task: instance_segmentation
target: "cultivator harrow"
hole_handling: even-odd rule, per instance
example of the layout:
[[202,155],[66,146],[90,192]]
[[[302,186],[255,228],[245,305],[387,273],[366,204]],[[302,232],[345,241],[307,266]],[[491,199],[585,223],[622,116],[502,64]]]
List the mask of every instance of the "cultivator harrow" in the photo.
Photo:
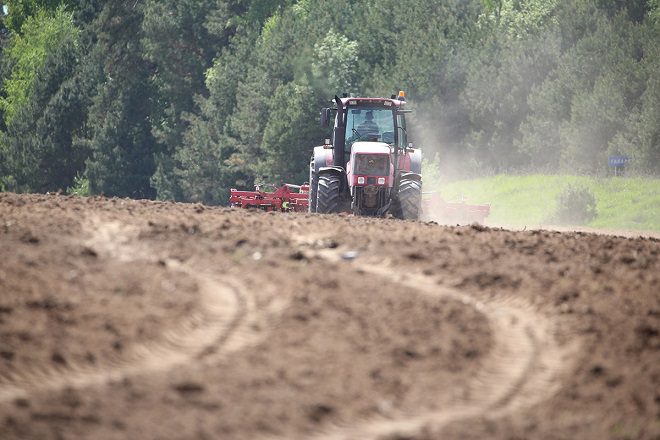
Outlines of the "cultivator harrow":
[[285,184],[271,192],[264,191],[260,185],[257,185],[254,191],[243,191],[235,189],[230,189],[230,203],[232,207],[236,207],[248,209],[258,209],[269,212],[271,211],[286,212],[307,212],[309,204],[308,200],[309,194],[309,184],[301,185]]
[[[308,212],[309,204],[309,184],[299,185],[285,184],[278,188],[273,187],[273,191],[266,191],[259,185],[252,191],[243,191],[235,189],[230,189],[230,202],[232,207],[248,209],[257,209],[265,211],[290,212]],[[463,224],[478,223],[483,224],[490,213],[490,204],[476,205],[468,204],[464,201],[456,202],[445,202],[437,192],[425,192],[422,204],[422,220],[432,220],[447,224]]]

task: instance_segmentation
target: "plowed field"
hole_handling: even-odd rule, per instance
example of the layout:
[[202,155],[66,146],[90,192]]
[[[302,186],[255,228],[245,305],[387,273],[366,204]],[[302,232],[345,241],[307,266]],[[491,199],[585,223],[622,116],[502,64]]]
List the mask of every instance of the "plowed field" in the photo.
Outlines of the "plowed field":
[[583,232],[513,231],[476,226],[451,227],[386,219],[245,211],[189,204],[48,195],[0,194],[0,439],[480,439],[660,439],[660,240],[653,237],[607,235]]

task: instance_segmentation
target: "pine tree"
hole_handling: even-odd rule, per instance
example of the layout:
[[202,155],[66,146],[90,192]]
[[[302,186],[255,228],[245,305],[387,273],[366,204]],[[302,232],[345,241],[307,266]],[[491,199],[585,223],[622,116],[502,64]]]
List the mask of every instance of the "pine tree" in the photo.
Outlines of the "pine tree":
[[141,34],[135,35],[135,29],[141,29],[143,6],[134,2],[108,2],[92,25],[96,30],[97,41],[89,60],[102,66],[102,77],[89,112],[84,132],[78,139],[78,144],[91,152],[87,165],[86,174],[89,179],[91,192],[117,196],[127,196],[137,198],[154,198],[157,194],[149,181],[156,170],[155,157],[162,149],[152,134],[150,120],[153,110],[156,93],[150,80],[155,69],[152,63],[143,58],[144,49],[141,43]]

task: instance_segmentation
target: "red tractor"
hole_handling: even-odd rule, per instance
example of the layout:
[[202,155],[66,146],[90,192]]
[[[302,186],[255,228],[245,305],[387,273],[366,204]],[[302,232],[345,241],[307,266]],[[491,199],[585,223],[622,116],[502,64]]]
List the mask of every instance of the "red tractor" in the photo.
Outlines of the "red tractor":
[[334,116],[334,124],[331,143],[329,139],[323,146],[315,147],[310,164],[309,193],[309,211],[321,213],[351,212],[356,215],[371,216],[383,216],[390,214],[396,218],[418,220],[421,213],[422,185],[421,168],[422,152],[408,144],[405,117],[405,94],[400,91],[398,96],[394,95],[390,98],[375,98],[335,97],[335,107],[321,109],[321,124],[328,127]]

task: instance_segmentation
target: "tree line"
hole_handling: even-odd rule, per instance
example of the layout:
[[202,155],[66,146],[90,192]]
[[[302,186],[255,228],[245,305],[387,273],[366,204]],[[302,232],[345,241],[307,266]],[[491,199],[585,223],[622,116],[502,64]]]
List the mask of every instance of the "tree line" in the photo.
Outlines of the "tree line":
[[15,0],[2,2],[4,12],[0,26],[0,190],[24,192],[67,191],[118,196],[225,204],[231,187],[248,188],[256,183],[301,183],[307,179],[307,164],[312,148],[330,134],[318,125],[318,112],[337,93],[383,97],[404,89],[413,110],[411,136],[443,172],[473,175],[532,172],[605,174],[608,155],[630,156],[629,170],[640,174],[660,176],[660,0],[297,0]]

